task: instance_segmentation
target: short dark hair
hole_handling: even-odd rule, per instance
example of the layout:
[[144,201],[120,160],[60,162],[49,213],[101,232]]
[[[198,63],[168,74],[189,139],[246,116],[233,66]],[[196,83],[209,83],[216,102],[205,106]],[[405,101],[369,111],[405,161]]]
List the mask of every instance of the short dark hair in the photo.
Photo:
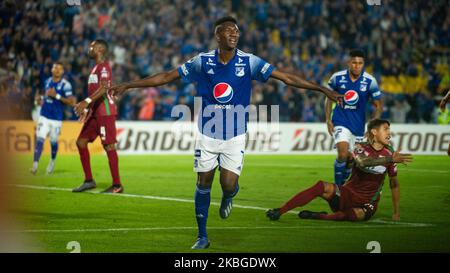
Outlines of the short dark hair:
[[390,126],[390,122],[388,120],[382,119],[371,119],[367,125],[367,131],[369,134],[371,130],[374,129],[378,129],[381,125],[385,124],[389,124],[387,125]]
[[52,64],[54,65],[59,65],[63,67],[64,70],[64,66],[63,62],[59,61],[57,61]]
[[237,20],[234,17],[230,16],[227,16],[223,17],[217,20],[214,24],[214,26],[215,28],[220,25],[226,22],[234,22],[232,23],[237,24]]
[[95,42],[97,44],[101,44],[105,49],[105,53],[109,52],[108,51],[108,44],[105,40],[101,39],[96,39]]
[[365,58],[365,54],[363,50],[361,49],[352,49],[349,54],[351,58],[356,57],[360,57],[364,59]]

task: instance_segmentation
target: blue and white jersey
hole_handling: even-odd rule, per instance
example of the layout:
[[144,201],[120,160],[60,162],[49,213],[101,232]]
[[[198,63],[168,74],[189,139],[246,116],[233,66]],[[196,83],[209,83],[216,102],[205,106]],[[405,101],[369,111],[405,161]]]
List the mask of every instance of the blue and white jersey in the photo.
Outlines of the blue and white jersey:
[[[45,95],[44,102],[42,106],[40,114],[48,119],[57,120],[61,121],[63,119],[63,115],[64,105],[61,101],[51,97]],[[72,87],[70,83],[65,78],[57,82],[53,82],[52,76],[45,81],[45,93],[49,88],[54,88],[57,94],[61,95],[61,97],[68,97],[72,96]]]
[[344,100],[343,107],[336,105],[333,111],[332,122],[334,126],[342,126],[347,128],[356,136],[364,136],[365,124],[366,106],[369,99],[379,100],[381,97],[381,92],[379,89],[376,79],[368,73],[363,71],[358,79],[354,82],[350,79],[349,70],[343,70],[333,74],[328,83],[329,88],[339,93],[344,95]]
[[245,134],[247,129],[248,111],[251,96],[252,80],[256,80],[262,82],[266,82],[269,78],[273,70],[273,66],[255,55],[250,54],[237,50],[233,58],[226,65],[219,62],[218,50],[214,50],[207,53],[201,53],[185,63],[178,68],[179,74],[184,82],[190,83],[197,82],[197,95],[202,97],[202,111],[198,121],[198,126],[201,133],[211,138],[218,139],[227,140],[239,135]]

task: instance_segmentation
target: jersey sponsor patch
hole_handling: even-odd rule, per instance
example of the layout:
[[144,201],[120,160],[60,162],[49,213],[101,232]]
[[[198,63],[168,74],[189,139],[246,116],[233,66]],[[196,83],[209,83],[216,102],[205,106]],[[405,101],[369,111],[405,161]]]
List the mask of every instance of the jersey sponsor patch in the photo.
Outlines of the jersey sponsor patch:
[[229,84],[221,82],[214,86],[213,91],[214,98],[220,103],[226,103],[230,101],[233,97],[233,89]]
[[95,74],[90,74],[88,81],[88,84],[97,84],[98,82],[98,76]]
[[344,97],[345,103],[349,105],[353,105],[357,104],[358,100],[359,100],[359,96],[357,92],[353,90],[349,90],[345,93]]

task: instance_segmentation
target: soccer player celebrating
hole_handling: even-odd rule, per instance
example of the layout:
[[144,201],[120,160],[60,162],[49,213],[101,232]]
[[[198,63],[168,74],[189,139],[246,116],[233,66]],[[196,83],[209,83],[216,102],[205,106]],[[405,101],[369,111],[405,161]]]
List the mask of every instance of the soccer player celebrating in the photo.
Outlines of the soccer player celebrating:
[[75,104],[76,100],[72,93],[72,85],[65,79],[63,79],[64,71],[63,63],[57,62],[53,64],[51,72],[52,76],[45,81],[45,93],[41,110],[37,125],[36,134],[36,143],[34,153],[34,160],[33,165],[30,171],[33,175],[37,173],[39,161],[42,153],[44,143],[47,136],[50,136],[51,152],[51,159],[47,167],[46,172],[48,174],[52,174],[54,170],[56,157],[58,149],[58,138],[61,132],[64,106],[66,104],[72,106]]
[[[450,100],[450,89],[441,101],[439,107],[442,113],[444,113],[446,110],[446,105]],[[450,142],[449,144],[448,150],[447,152],[450,157]]]
[[238,179],[242,171],[248,115],[243,112],[236,111],[237,108],[247,108],[250,102],[252,80],[265,82],[271,77],[281,81],[290,86],[318,91],[323,93],[335,102],[342,96],[333,91],[305,80],[295,75],[275,70],[273,66],[255,55],[246,53],[236,48],[240,37],[240,31],[234,18],[230,17],[224,17],[215,22],[214,34],[218,45],[218,49],[199,54],[176,69],[151,76],[144,79],[122,84],[112,88],[117,95],[131,88],[137,88],[152,87],[166,84],[182,77],[183,82],[197,82],[197,91],[202,100],[202,111],[198,121],[199,134],[196,139],[195,150],[194,170],[197,174],[197,185],[195,193],[195,210],[198,227],[198,238],[192,249],[203,249],[209,247],[210,243],[208,239],[206,227],[210,202],[210,192],[216,168],[220,166],[220,182],[223,192],[221,204],[219,211],[221,218],[228,218],[232,208],[232,200],[239,190]]
[[348,62],[348,69],[333,74],[328,83],[329,87],[339,93],[344,95],[344,101],[343,106],[336,106],[332,112],[332,102],[326,99],[325,114],[329,134],[333,136],[337,152],[337,158],[334,163],[334,170],[335,184],[342,185],[351,173],[351,168],[346,165],[355,144],[356,143],[363,141],[366,112],[366,108],[369,98],[372,98],[375,109],[373,118],[379,118],[382,112],[382,107],[380,101],[381,94],[376,79],[368,73],[364,71],[364,52],[360,50],[352,50]]
[[109,92],[109,88],[111,87],[112,75],[110,66],[107,60],[108,48],[106,41],[99,39],[90,44],[88,55],[90,59],[94,59],[96,64],[89,75],[88,84],[88,97],[75,106],[75,112],[84,123],[81,131],[76,143],[78,148],[81,161],[85,177],[83,184],[77,188],[73,189],[73,192],[82,192],[96,187],[96,183],[93,177],[91,169],[89,151],[87,146],[89,142],[93,142],[99,135],[107,155],[112,179],[112,186],[103,191],[105,193],[123,193],[123,187],[121,183],[119,174],[118,157],[115,145],[116,141],[116,128],[115,124],[117,112],[113,98]]
[[278,220],[280,216],[288,211],[300,206],[304,206],[316,198],[320,197],[326,200],[333,212],[331,215],[324,212],[313,212],[306,210],[300,212],[299,217],[305,219],[334,220],[339,220],[358,221],[370,219],[376,211],[378,202],[379,202],[386,173],[389,175],[392,194],[393,213],[392,218],[394,221],[400,220],[400,209],[399,205],[400,195],[396,163],[408,163],[412,161],[412,156],[409,154],[403,154],[398,151],[394,151],[389,145],[391,136],[390,128],[390,124],[387,120],[375,119],[369,122],[367,126],[368,136],[368,143],[360,143],[355,145],[354,155],[354,166],[350,179],[342,186],[327,182],[319,181],[312,187],[301,192],[296,195],[287,202],[280,208],[271,209],[266,212],[266,216],[273,220]]

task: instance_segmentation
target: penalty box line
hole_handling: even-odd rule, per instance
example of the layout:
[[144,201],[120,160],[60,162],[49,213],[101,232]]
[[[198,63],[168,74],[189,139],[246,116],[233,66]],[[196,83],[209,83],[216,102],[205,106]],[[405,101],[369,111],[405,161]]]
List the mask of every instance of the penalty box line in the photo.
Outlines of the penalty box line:
[[[99,194],[107,196],[113,196],[129,198],[149,199],[154,200],[171,201],[189,203],[194,203],[194,200],[178,198],[146,195],[126,194],[125,193],[117,194],[102,193],[98,191],[86,191],[86,193],[93,194]],[[435,226],[434,224],[420,223],[396,222],[392,221],[388,221],[380,219],[375,219],[368,222],[386,225],[394,227],[431,227]],[[31,185],[21,184],[9,184],[12,186],[20,188],[42,190],[50,190],[59,191],[72,192],[72,189],[68,188],[52,187]],[[254,206],[248,206],[236,204],[233,204],[233,207],[237,208],[259,210],[266,211],[270,208],[266,208]],[[286,228],[322,228],[317,226],[300,226],[298,227],[283,227]],[[377,227],[373,225],[354,225],[345,227],[372,227]],[[257,229],[272,228],[270,227],[243,227],[249,229],[253,228]],[[220,206],[220,203],[216,202],[211,202],[211,205]],[[298,214],[298,211],[290,211],[286,213]],[[331,226],[331,228],[340,228],[344,226]],[[181,229],[188,229],[192,227],[181,227]],[[239,227],[227,227],[230,228],[241,228]],[[284,228],[279,226],[275,228]],[[223,227],[217,227],[218,230]],[[328,230],[329,226],[326,227]]]

